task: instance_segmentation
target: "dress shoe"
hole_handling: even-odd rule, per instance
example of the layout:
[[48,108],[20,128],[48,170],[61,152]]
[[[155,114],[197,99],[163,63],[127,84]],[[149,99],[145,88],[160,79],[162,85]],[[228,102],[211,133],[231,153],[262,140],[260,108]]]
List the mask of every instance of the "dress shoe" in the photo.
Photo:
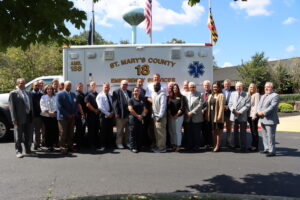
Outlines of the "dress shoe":
[[138,153],[138,151],[139,150],[135,149],[130,150],[134,153]]
[[269,153],[265,155],[267,156],[265,157],[273,157],[277,155],[274,153]]
[[260,151],[261,154],[269,154],[269,152],[267,151]]
[[117,144],[117,148],[120,149],[124,149],[124,146],[121,144]]
[[17,158],[23,158],[24,156],[23,157],[22,153],[18,152],[16,155]]

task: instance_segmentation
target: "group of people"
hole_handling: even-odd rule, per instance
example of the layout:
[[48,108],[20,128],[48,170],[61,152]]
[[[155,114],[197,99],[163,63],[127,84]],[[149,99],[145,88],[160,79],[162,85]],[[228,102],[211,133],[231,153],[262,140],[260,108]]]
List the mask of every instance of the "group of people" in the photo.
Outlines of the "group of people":
[[[255,83],[249,84],[248,93],[244,91],[243,82],[236,82],[235,89],[232,89],[230,80],[225,80],[222,87],[218,81],[212,84],[207,80],[203,82],[203,93],[198,91],[194,82],[184,81],[182,88],[177,83],[171,82],[167,84],[161,82],[160,74],[153,74],[153,81],[144,89],[144,79],[138,79],[135,88],[128,90],[128,80],[122,80],[119,88],[110,93],[110,82],[103,83],[101,92],[97,93],[97,85],[95,81],[89,82],[88,91],[85,95],[83,83],[77,83],[75,93],[72,92],[72,84],[69,80],[61,84],[56,80],[44,87],[42,83],[38,82],[33,83],[31,91],[25,91],[25,80],[21,78],[17,79],[17,90],[10,92],[9,101],[14,130],[16,157],[23,158],[21,142],[24,142],[25,154],[31,154],[36,153],[30,150],[33,142],[35,151],[44,146],[50,153],[57,148],[63,153],[67,153],[79,150],[85,146],[100,150],[105,150],[117,148],[122,149],[127,148],[135,153],[145,149],[158,153],[166,152],[168,147],[174,151],[199,151],[200,146],[218,153],[221,149],[221,138],[224,128],[226,128],[226,147],[238,149],[242,152],[259,150],[258,122],[260,118],[264,148],[263,153],[270,157],[275,155],[275,138],[276,126],[279,122],[277,114],[277,106],[279,102],[279,97],[273,90],[273,85],[270,81],[265,84],[265,94],[261,96],[258,92]],[[247,122],[249,123],[252,139],[251,145],[247,146]],[[113,133],[113,126],[116,126],[116,134]],[[234,131],[232,135],[232,123]]]

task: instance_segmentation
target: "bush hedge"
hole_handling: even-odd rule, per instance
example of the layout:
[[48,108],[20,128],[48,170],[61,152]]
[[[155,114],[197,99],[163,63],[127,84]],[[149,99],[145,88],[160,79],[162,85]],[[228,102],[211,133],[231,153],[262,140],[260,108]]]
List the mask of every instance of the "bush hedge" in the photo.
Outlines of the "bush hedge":
[[282,102],[288,103],[290,104],[294,104],[296,100],[297,101],[300,101],[300,94],[282,94],[280,95],[279,95],[281,103]]
[[279,103],[278,108],[280,113],[281,112],[287,112],[285,113],[289,112],[293,112],[294,110],[293,106],[291,104],[285,103]]

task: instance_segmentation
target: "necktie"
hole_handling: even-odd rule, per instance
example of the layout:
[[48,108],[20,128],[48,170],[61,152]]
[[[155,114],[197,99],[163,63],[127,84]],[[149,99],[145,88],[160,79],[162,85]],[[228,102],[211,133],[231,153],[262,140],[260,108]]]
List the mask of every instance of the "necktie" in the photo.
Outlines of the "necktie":
[[205,93],[204,96],[204,100],[205,102],[207,98],[207,94],[209,93]]
[[69,91],[68,96],[69,102],[72,103],[72,99],[71,94]]
[[124,96],[125,96],[127,103],[129,101],[129,97],[127,91],[122,91],[124,92]]
[[113,111],[112,110],[112,105],[108,94],[106,94],[107,99],[109,104],[109,112]]
[[25,91],[22,91],[23,93],[25,103],[26,107],[26,113],[29,113],[30,109],[30,106],[28,97]]

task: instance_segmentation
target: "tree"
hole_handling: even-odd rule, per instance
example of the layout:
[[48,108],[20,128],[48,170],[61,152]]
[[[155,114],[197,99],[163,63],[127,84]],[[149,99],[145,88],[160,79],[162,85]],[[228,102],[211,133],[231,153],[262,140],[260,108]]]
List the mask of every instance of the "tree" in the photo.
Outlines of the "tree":
[[120,44],[129,44],[131,43],[127,40],[120,40]]
[[267,57],[266,59],[264,56],[264,52],[260,53],[256,53],[249,62],[247,62],[237,67],[237,70],[244,84],[244,88],[248,87],[250,83],[255,83],[260,90],[264,89],[264,84],[268,81],[270,81],[270,76]]
[[0,54],[0,83],[2,92],[8,92],[14,88],[16,79],[22,77],[27,81],[28,81],[40,76],[51,75],[55,75],[62,74],[62,56],[61,47],[55,43],[46,45],[40,44],[32,45],[25,51],[18,47],[8,48],[5,53]]
[[165,42],[168,44],[178,44],[187,43],[185,41],[174,38],[172,40]]
[[[84,31],[77,35],[72,36],[74,37],[69,37],[68,39],[68,43],[72,45],[87,45],[88,43],[88,36],[89,32],[88,31]],[[95,32],[95,39],[94,44],[97,45],[110,44],[114,44],[114,43],[110,41],[106,41],[98,32]]]
[[29,47],[31,43],[46,43],[49,41],[55,41],[61,44],[68,41],[66,41],[65,37],[70,35],[70,32],[67,28],[65,22],[69,22],[74,25],[78,29],[86,27],[83,21],[87,19],[85,12],[74,7],[74,3],[70,0],[39,0],[29,1],[7,0],[1,0],[0,3],[0,49],[6,49],[13,46],[25,48]]
[[293,90],[293,92],[298,93],[300,93],[300,63],[296,63],[292,65],[290,73],[291,75]]
[[287,69],[280,64],[279,65],[275,67],[272,71],[274,73],[270,74],[272,75],[272,81],[274,85],[274,87],[277,93],[282,94],[286,94],[291,93],[293,92],[292,77],[288,72]]

